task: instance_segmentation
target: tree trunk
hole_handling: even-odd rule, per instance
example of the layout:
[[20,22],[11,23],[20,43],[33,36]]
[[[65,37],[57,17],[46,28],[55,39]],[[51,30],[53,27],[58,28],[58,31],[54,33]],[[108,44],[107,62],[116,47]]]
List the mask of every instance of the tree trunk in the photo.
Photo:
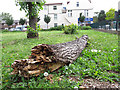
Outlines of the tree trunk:
[[[36,29],[37,19],[37,15],[32,16],[34,15],[32,15],[33,11],[32,9],[33,7],[32,2],[28,2],[29,14],[29,26],[33,28],[35,31]],[[33,33],[31,32],[27,34],[27,38],[34,38],[38,37],[38,33]],[[35,13],[35,12],[34,11],[34,13]]]
[[50,70],[52,72],[61,67],[65,65],[67,65],[71,63],[77,59],[84,48],[86,47],[87,43],[88,37],[87,35],[83,35],[81,38],[77,38],[76,40],[64,43],[53,45],[44,44],[40,44],[32,48],[31,52],[32,52],[30,57],[29,55],[29,59],[17,60],[16,59],[12,65],[13,70],[14,69],[12,73],[10,74],[18,74],[25,77],[36,76],[41,75],[39,74],[46,72],[44,71]]
[[48,28],[48,23],[47,25],[47,30]]

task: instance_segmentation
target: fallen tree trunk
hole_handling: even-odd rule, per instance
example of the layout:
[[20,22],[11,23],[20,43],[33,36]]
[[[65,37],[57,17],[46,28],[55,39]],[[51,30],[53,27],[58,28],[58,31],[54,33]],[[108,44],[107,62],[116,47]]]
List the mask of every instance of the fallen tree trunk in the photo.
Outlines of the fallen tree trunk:
[[11,67],[14,69],[12,73],[10,74],[18,74],[25,77],[36,76],[41,75],[39,74],[46,72],[44,71],[50,70],[52,72],[61,67],[67,64],[70,64],[71,63],[78,58],[83,49],[86,47],[87,43],[88,37],[87,35],[83,35],[81,38],[77,38],[76,40],[64,43],[56,44],[56,45],[40,44],[32,48],[31,52],[32,52],[30,57],[29,55],[29,59],[17,60],[15,60]]

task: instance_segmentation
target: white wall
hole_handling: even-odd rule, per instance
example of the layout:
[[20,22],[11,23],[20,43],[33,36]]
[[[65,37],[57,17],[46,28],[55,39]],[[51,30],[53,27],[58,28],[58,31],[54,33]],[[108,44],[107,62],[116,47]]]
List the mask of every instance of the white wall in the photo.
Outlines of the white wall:
[[118,3],[118,10],[120,10],[120,0]]
[[[67,12],[66,13],[62,13],[62,10],[63,6],[66,6],[64,5],[51,5],[47,6],[49,5],[45,6],[47,7],[47,10],[41,10],[39,15],[41,19],[39,23],[37,24],[40,24],[41,28],[46,29],[47,29],[47,25],[44,21],[44,16],[45,14],[51,17],[51,20],[49,24],[48,23],[48,28],[53,27],[54,27],[54,23],[57,23],[59,25],[63,25],[61,24],[68,25],[69,25],[73,23],[73,24],[77,24],[78,26],[78,19],[81,12],[82,14],[82,15],[86,16],[86,18],[88,18],[89,17],[92,10],[87,11],[89,12],[89,16],[87,17],[87,15],[86,14],[88,13],[84,10],[89,9],[91,8],[87,8],[89,7],[83,9],[82,7],[76,7],[76,2],[78,1],[79,3],[79,0],[75,0],[74,2],[70,2],[66,7],[67,8]],[[68,17],[68,10],[72,10],[72,17]],[[57,20],[54,20],[54,14],[57,14]],[[53,10],[53,6],[57,6],[57,10]]]

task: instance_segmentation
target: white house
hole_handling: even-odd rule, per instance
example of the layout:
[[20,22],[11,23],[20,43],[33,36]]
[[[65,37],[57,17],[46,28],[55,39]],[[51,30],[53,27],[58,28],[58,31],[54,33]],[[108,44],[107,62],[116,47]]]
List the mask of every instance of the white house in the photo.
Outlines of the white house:
[[46,14],[47,15],[51,17],[51,20],[49,24],[48,23],[48,28],[57,26],[62,25],[69,25],[73,23],[73,24],[77,24],[78,26],[78,19],[80,15],[80,13],[86,17],[85,22],[86,24],[91,23],[92,19],[90,22],[90,18],[91,18],[89,14],[92,10],[94,8],[90,7],[91,3],[87,0],[85,1],[87,1],[83,6],[81,0],[69,0],[71,1],[67,1],[66,3],[47,3],[43,6],[43,10],[41,10],[39,15],[41,19],[39,23],[38,23],[41,27],[41,28],[45,29],[47,28],[47,24],[44,22],[44,18]]

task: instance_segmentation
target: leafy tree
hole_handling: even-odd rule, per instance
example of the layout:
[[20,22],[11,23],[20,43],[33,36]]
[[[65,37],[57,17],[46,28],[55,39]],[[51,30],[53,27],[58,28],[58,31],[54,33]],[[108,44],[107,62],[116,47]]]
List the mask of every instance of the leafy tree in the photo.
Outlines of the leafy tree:
[[102,28],[102,25],[105,25],[106,23],[106,19],[105,21],[106,15],[104,10],[101,10],[99,14],[98,15],[98,21]]
[[[30,17],[29,18],[29,23],[30,27],[34,29],[35,31],[36,29],[37,19],[39,11],[44,8],[41,7],[44,5],[45,1],[43,0],[39,0],[39,2],[17,2],[17,0],[16,1],[16,5],[18,6],[19,5],[20,6],[20,10],[24,10],[26,12],[26,16]],[[34,35],[33,36],[33,37],[30,36],[35,33],[30,32],[29,34],[28,32],[27,38],[30,38],[38,37],[38,33]],[[37,36],[36,37],[36,35],[37,35]]]
[[115,13],[115,9],[111,8],[106,14],[106,18],[104,19],[112,21],[114,19]]
[[24,25],[26,21],[26,19],[20,18],[19,24],[20,23],[22,25]]
[[9,18],[5,20],[7,25],[9,26],[13,24],[14,21],[13,18]]
[[12,18],[12,14],[11,16],[10,13],[6,13],[2,12],[0,15],[1,22],[3,20],[7,20],[8,18]]
[[48,23],[50,22],[51,18],[47,15],[45,15],[44,20],[47,24],[47,29],[48,27]]
[[8,26],[12,25],[14,21],[12,15],[10,13],[6,13],[2,12],[0,15],[0,21],[3,21],[1,20],[5,21]]
[[85,16],[82,16],[82,13],[80,13],[79,21],[82,23],[84,22],[85,18]]
[[94,23],[98,22],[98,17],[96,16],[93,17],[93,21]]

